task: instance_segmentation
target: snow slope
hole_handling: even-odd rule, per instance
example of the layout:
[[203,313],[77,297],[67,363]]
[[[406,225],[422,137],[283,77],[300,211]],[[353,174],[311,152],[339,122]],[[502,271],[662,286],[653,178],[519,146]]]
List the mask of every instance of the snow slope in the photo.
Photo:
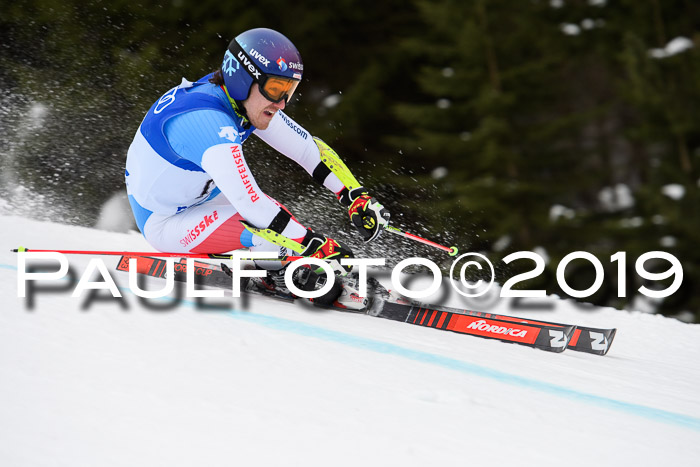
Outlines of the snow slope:
[[[151,250],[137,233],[121,234],[0,216],[4,232],[0,256],[0,466],[31,466],[350,465],[568,465],[696,465],[700,455],[700,326],[652,315],[604,309],[586,311],[560,300],[552,313],[530,313],[534,318],[619,329],[609,354],[603,357],[569,351],[559,354],[365,316],[313,309],[304,306],[254,298],[246,304],[207,298],[206,303],[225,305],[230,309],[204,310],[192,299],[166,311],[140,305],[124,275],[113,274],[125,297],[120,301],[72,298],[69,291],[38,293],[33,310],[17,294],[16,255],[7,251],[20,245],[30,248]],[[79,273],[91,258],[71,256],[70,265]],[[103,260],[112,271],[117,257]],[[68,287],[68,281],[56,281],[54,285]],[[513,313],[503,306],[495,312]]]

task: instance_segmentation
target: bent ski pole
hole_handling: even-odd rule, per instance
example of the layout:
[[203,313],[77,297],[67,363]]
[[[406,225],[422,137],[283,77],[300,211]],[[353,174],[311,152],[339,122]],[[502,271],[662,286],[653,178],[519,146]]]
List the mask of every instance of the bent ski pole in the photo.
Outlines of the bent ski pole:
[[440,249],[446,252],[451,256],[456,256],[458,252],[458,248],[455,246],[448,247],[436,243],[413,234],[404,231],[398,228],[389,225],[385,225],[384,229],[390,232],[403,237]]

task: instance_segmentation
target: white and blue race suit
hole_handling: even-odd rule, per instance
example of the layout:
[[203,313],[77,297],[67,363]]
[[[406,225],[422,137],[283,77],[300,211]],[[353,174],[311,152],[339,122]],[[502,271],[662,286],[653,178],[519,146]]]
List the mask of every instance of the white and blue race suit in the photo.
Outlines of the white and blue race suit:
[[164,94],[150,109],[141,124],[128,151],[125,174],[128,197],[138,226],[149,243],[160,252],[222,253],[245,247],[255,250],[280,251],[278,247],[252,234],[241,225],[240,219],[260,228],[270,228],[289,238],[301,241],[308,231],[278,203],[263,193],[250,170],[242,151],[242,143],[253,133],[273,148],[295,161],[333,193],[339,194],[345,187],[333,173],[322,168],[319,149],[308,132],[281,111],[277,111],[266,130],[255,129],[243,116],[236,112],[222,88],[209,82],[210,74],[194,83],[186,81]]

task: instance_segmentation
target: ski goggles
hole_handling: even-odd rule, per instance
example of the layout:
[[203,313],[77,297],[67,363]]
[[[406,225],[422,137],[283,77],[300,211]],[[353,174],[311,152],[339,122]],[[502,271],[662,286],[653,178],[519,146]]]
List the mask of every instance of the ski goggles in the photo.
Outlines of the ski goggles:
[[263,74],[258,83],[261,94],[267,99],[274,103],[278,103],[283,100],[288,104],[300,81],[289,78],[280,76]]

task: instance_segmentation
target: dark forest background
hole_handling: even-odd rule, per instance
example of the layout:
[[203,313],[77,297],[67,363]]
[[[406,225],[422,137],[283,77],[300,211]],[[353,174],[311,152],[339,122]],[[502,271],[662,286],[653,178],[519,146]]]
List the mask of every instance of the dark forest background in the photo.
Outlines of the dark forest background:
[[[693,292],[700,279],[700,4],[691,0],[418,0],[259,2],[197,0],[149,1],[22,0],[4,3],[0,15],[0,193],[5,210],[21,211],[27,193],[44,201],[30,206],[34,215],[82,225],[93,225],[104,202],[123,188],[123,166],[127,149],[139,123],[152,102],[185,77],[192,81],[218,67],[229,40],[248,28],[267,27],[279,30],[296,44],[305,62],[304,80],[288,113],[314,134],[331,144],[360,178],[392,212],[397,225],[436,241],[487,254],[495,262],[511,252],[523,250],[545,252],[549,262],[545,274],[522,285],[558,293],[554,272],[561,257],[578,249],[594,253],[606,268],[606,285],[588,301],[620,307],[630,305],[641,282],[634,270],[634,260],[647,251],[667,251],[681,260],[686,275],[682,289],[667,299],[651,303],[658,312],[691,320],[700,315],[700,295]],[[609,257],[619,250],[628,254],[628,297],[616,297],[616,266]],[[593,268],[582,261],[574,269],[569,285],[582,290],[592,283]],[[299,182],[296,211],[316,202],[321,193],[307,188]],[[532,268],[532,263],[520,261],[500,270],[501,280]],[[274,159],[261,169],[274,183],[275,169],[285,164]],[[327,222],[343,224],[341,236],[350,235],[342,213],[335,213]],[[382,249],[401,247],[403,240],[383,238]],[[647,268],[668,269],[668,262]],[[266,152],[252,142],[252,151]]]

